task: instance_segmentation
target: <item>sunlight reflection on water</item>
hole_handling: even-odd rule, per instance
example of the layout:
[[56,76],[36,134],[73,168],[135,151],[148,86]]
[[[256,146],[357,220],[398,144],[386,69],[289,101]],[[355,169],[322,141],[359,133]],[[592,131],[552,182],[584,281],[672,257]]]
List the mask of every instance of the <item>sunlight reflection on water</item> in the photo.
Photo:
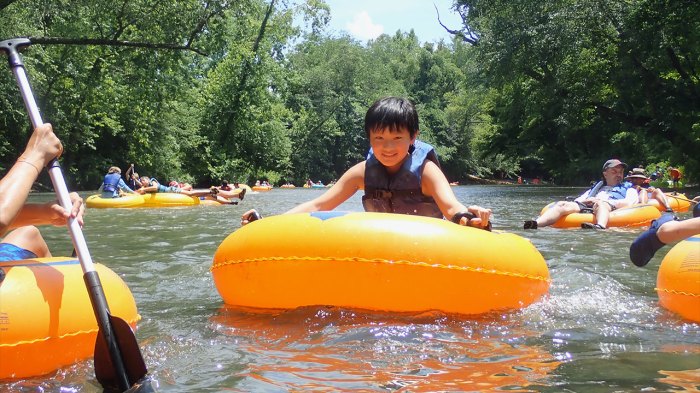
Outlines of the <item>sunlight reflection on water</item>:
[[[265,216],[279,213],[320,194],[322,190],[293,189],[248,195],[240,206],[171,208],[167,209],[90,209],[86,218],[85,233],[93,258],[117,272],[131,288],[142,316],[137,335],[149,369],[162,392],[229,391],[560,391],[593,392],[611,384],[621,391],[668,391],[700,389],[700,325],[682,320],[658,306],[654,285],[662,252],[645,268],[634,267],[627,259],[627,247],[640,230],[590,231],[545,229],[522,231],[522,222],[537,215],[540,208],[551,201],[579,193],[581,189],[507,186],[463,186],[453,188],[464,204],[476,203],[494,209],[494,228],[529,238],[547,260],[552,279],[549,296],[523,310],[473,317],[428,312],[417,315],[392,315],[326,307],[310,307],[282,312],[254,313],[224,307],[209,272],[214,252],[223,239],[238,228],[241,213],[254,206]],[[0,391],[96,392],[101,390],[94,378],[91,361],[83,361],[44,377],[0,384]],[[47,228],[42,230],[55,255],[69,255],[71,247],[65,228]],[[338,210],[362,211],[359,193]],[[40,200],[51,196],[35,195]]]

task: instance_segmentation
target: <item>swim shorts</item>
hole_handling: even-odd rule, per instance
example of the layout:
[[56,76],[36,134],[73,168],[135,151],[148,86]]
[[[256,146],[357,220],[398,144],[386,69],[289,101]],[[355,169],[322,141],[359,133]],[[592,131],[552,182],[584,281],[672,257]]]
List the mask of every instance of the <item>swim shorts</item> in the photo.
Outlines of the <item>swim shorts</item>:
[[0,261],[7,261],[37,258],[37,255],[32,252],[19,247],[9,243],[0,243]]

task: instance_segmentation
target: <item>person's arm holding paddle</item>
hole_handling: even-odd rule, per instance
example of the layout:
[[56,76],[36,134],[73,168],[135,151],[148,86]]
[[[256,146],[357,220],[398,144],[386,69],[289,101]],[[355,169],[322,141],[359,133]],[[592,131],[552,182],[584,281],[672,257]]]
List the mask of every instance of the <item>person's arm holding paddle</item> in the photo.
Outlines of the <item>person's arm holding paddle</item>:
[[0,232],[0,236],[5,234],[8,230],[27,225],[42,225],[47,224],[64,225],[69,217],[79,218],[79,222],[82,226],[82,213],[84,209],[81,199],[76,193],[72,193],[73,209],[70,213],[65,211],[56,201],[43,204],[25,204],[32,186],[41,172],[52,159],[59,157],[63,149],[61,143],[53,132],[51,124],[45,124],[38,127],[33,133],[24,151],[7,174],[0,181]]
[[[32,225],[66,225],[68,218],[73,217],[82,225],[84,208],[82,200],[77,193],[71,193],[72,211],[68,212],[56,201],[40,204],[25,204],[32,186],[43,169],[52,160],[60,155],[63,149],[61,143],[53,132],[51,124],[43,124],[35,129],[24,151],[10,170],[0,181],[0,236],[4,236],[1,242],[32,253],[37,257],[45,257],[51,255],[43,238],[37,229]],[[21,250],[21,255],[32,256],[29,254],[24,254]]]

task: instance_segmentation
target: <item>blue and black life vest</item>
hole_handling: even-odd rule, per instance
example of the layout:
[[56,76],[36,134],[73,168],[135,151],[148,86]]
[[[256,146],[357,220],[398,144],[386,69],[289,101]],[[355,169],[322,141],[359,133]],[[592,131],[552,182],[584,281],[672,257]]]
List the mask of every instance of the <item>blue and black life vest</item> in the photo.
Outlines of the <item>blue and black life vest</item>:
[[121,175],[118,173],[111,173],[106,175],[105,176],[103,182],[103,191],[108,192],[114,192],[118,189],[118,185],[121,178]]
[[[627,182],[623,182],[615,186],[611,189],[607,191],[608,194],[612,200],[616,200],[625,199],[626,195],[627,189],[631,187],[631,183]],[[592,198],[596,196],[600,190],[605,184],[606,182],[600,181],[592,188],[590,192],[588,197]]]
[[433,198],[422,194],[421,183],[422,171],[427,160],[433,161],[439,168],[439,162],[433,147],[426,143],[416,140],[412,151],[406,159],[397,173],[389,175],[385,166],[378,161],[371,150],[366,161],[364,179],[365,194],[362,199],[364,209],[368,212],[385,212],[443,218],[443,215]]

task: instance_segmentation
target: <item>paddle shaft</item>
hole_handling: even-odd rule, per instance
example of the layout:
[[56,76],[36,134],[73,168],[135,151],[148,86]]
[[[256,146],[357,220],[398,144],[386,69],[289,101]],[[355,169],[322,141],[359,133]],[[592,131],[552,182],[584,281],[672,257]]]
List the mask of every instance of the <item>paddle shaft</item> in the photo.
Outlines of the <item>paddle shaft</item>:
[[[99,276],[96,271],[83,234],[79,224],[75,218],[71,217],[68,221],[68,229],[79,261],[82,267],[87,288],[100,331],[107,344],[112,362],[118,379],[119,386],[122,391],[128,390],[130,385],[122,357],[109,320],[109,309]],[[18,83],[23,100],[34,128],[44,124],[30,87],[25,68],[18,49],[31,43],[28,39],[15,39],[1,42],[2,48],[8,52],[9,63]],[[64,177],[57,159],[53,159],[48,166],[48,171],[59,203],[67,211],[72,211],[72,205]]]
[[695,204],[696,204],[700,203],[700,202],[677,196],[674,195],[664,194],[667,198],[669,198],[668,197],[677,199],[689,202]]

